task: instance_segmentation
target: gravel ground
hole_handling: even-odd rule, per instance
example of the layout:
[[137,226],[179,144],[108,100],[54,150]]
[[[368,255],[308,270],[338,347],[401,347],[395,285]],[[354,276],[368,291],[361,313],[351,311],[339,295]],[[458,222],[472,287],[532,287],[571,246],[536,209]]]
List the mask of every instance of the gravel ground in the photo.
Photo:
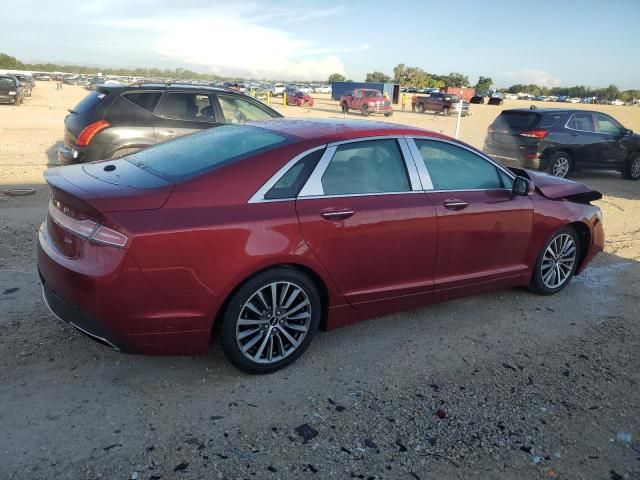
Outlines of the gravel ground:
[[[33,186],[37,194],[0,200],[0,479],[278,479],[319,478],[432,479],[439,478],[640,479],[640,317],[637,311],[640,290],[640,183],[625,182],[615,173],[581,174],[577,179],[601,190],[607,240],[605,252],[563,292],[553,297],[539,297],[519,288],[468,298],[376,319],[317,336],[307,353],[290,368],[268,376],[247,376],[229,366],[215,340],[208,357],[157,358],[121,355],[103,348],[53,319],[42,302],[35,266],[35,233],[45,214],[48,193],[41,176],[61,135],[63,115],[84,93],[72,87],[56,94],[53,85],[39,84],[24,107],[0,107],[0,190],[13,186]],[[479,110],[464,124],[465,131],[482,137],[491,111]],[[640,130],[640,111],[623,110]]]

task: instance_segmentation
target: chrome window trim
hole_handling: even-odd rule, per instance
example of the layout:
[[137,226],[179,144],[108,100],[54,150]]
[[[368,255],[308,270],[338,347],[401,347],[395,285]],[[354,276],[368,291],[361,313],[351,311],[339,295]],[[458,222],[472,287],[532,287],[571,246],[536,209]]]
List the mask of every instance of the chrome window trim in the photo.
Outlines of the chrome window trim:
[[[318,163],[304,186],[298,195],[298,199],[311,198],[338,198],[354,196],[370,196],[414,193],[422,190],[417,170],[415,167],[415,162],[411,162],[413,156],[409,156],[408,146],[404,135],[383,135],[381,136],[362,137],[334,142],[328,144],[326,151]],[[375,192],[360,194],[352,194],[330,195],[325,194],[321,181],[324,174],[338,147],[345,144],[360,142],[374,141],[377,140],[396,140],[398,144],[409,182],[410,190],[397,192]]]
[[[593,112],[587,111],[583,112],[574,112],[569,118],[565,124],[564,127],[565,128],[572,131],[587,133],[599,134],[600,133],[595,130],[595,120],[593,117]],[[572,120],[577,113],[587,113],[592,116],[593,126],[594,124],[594,130],[592,131],[577,129],[573,129],[575,128],[568,127],[568,123]]]
[[309,154],[321,149],[326,148],[327,144],[323,144],[304,151],[291,159],[273,175],[250,197],[247,203],[263,203],[295,200],[295,197],[284,198],[280,199],[265,199],[266,194],[296,163]]
[[431,188],[425,188],[425,191],[451,192],[460,191],[477,191],[500,190],[508,190],[510,189],[498,188],[459,189],[445,190],[438,190],[434,189],[428,170],[424,161],[414,140],[424,140],[445,143],[464,149],[484,160],[488,162],[496,168],[504,173],[513,180],[515,180],[516,176],[515,174],[482,152],[477,151],[457,142],[441,138],[431,137],[427,137],[407,136],[410,146],[413,145],[411,149],[417,157],[416,158],[416,163],[420,172],[420,164],[423,168],[423,172],[427,174],[423,181],[427,181]]
[[397,192],[379,192],[363,193],[353,194],[319,195],[303,197],[299,196],[296,200],[300,201],[303,200],[324,199],[343,198],[373,196],[400,195],[413,194],[420,194],[425,192],[418,190],[407,190],[409,191]]

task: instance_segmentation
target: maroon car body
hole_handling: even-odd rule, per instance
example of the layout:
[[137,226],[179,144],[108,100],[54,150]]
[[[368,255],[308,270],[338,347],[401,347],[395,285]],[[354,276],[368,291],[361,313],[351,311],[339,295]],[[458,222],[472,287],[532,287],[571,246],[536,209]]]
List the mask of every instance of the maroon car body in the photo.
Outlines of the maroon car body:
[[297,91],[288,91],[286,101],[287,105],[296,105],[300,107],[306,106],[313,107],[314,103],[313,97],[301,91],[295,90]]
[[[539,254],[553,233],[569,225],[579,234],[581,247],[575,273],[579,273],[603,247],[604,238],[599,208],[588,203],[600,195],[581,184],[537,173],[506,170],[474,148],[439,134],[404,126],[361,121],[280,119],[250,124],[225,126],[178,139],[122,159],[49,169],[44,175],[53,192],[48,216],[39,233],[38,264],[46,300],[54,314],[104,344],[125,352],[168,355],[207,353],[215,323],[221,321],[227,300],[248,280],[260,272],[284,265],[311,278],[322,298],[321,329],[330,330],[370,317],[494,289],[529,285]],[[318,193],[318,179],[326,180],[332,154],[352,146],[375,145],[401,152],[409,188],[401,192],[334,195]],[[149,167],[146,162],[206,140],[227,131],[279,136],[279,143],[177,181]],[[533,181],[526,194],[514,195],[513,188],[437,189],[426,173],[417,144],[459,149],[461,154],[476,156],[496,170],[504,183],[514,182],[515,172]],[[289,198],[268,199],[267,190],[300,160],[316,152],[321,155],[299,191]],[[349,157],[345,163],[362,163],[361,157]],[[339,183],[342,172],[335,170],[335,177]],[[376,165],[386,169],[385,158]]]

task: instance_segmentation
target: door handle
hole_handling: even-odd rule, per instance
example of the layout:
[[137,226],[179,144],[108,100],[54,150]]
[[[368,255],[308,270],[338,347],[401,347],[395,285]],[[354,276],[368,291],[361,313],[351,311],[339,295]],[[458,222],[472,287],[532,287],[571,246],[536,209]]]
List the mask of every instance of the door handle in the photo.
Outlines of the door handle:
[[160,135],[170,137],[175,136],[176,134],[174,131],[170,130],[162,130],[158,132],[159,134]]
[[446,199],[443,203],[444,207],[450,210],[455,210],[453,211],[461,210],[465,208],[469,205],[469,203],[459,199]]
[[337,221],[344,220],[351,217],[355,212],[352,210],[346,209],[344,210],[325,210],[321,211],[320,215],[325,219],[331,221]]

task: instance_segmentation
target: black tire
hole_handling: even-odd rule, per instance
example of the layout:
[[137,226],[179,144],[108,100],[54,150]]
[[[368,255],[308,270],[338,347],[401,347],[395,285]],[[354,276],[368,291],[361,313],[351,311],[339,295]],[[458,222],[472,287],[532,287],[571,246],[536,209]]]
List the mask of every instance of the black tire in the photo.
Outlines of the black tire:
[[[557,293],[568,285],[575,272],[581,257],[581,247],[580,240],[576,232],[573,228],[566,226],[556,231],[545,244],[538,255],[530,284],[530,289],[535,292],[541,295],[551,295]],[[545,254],[551,245],[556,239],[561,238],[566,235],[570,236],[573,240],[575,247],[575,258],[567,277],[563,280],[561,284],[557,286],[550,286],[545,282],[544,273],[549,273],[548,269],[543,271],[543,261],[545,261]]]
[[22,104],[22,100],[20,96],[16,96],[14,101],[14,105],[16,106],[20,106]]
[[450,116],[450,108],[448,107],[444,107],[442,112],[444,116]]
[[624,179],[633,180],[640,180],[640,154],[635,155],[630,157],[625,163],[622,174]]
[[[223,350],[227,358],[237,368],[247,373],[260,374],[272,373],[289,365],[302,355],[311,342],[318,329],[322,313],[322,301],[317,288],[312,280],[304,273],[294,268],[278,267],[258,274],[250,279],[239,288],[229,300],[222,319],[221,338]],[[309,303],[310,315],[308,328],[301,342],[298,346],[280,360],[269,363],[262,363],[251,360],[241,350],[237,336],[240,328],[238,322],[245,306],[257,292],[275,282],[291,283],[302,291],[299,295],[305,295]],[[275,325],[268,320],[263,320],[270,326],[268,331],[263,334],[258,330],[255,335],[260,334],[260,339],[254,343],[254,347],[259,348],[263,339],[268,336],[269,331],[282,329],[275,318]],[[254,351],[252,346],[247,352],[260,355],[260,352]],[[248,335],[249,343],[255,338]],[[280,336],[280,330],[275,335]],[[282,338],[286,340],[283,334]]]
[[548,167],[548,171],[551,175],[556,176],[560,178],[567,178],[571,173],[573,169],[573,160],[567,152],[560,151],[552,154],[549,158]]
[[424,113],[425,110],[424,105],[423,103],[419,103],[417,109],[418,112],[420,113]]
[[342,112],[344,113],[348,113],[349,109],[346,103],[343,103],[341,106]]
[[361,114],[364,116],[369,116],[370,113],[368,108],[365,104],[361,109]]
[[393,112],[388,112],[390,113],[385,113],[384,115],[385,117],[389,117],[393,115]]

